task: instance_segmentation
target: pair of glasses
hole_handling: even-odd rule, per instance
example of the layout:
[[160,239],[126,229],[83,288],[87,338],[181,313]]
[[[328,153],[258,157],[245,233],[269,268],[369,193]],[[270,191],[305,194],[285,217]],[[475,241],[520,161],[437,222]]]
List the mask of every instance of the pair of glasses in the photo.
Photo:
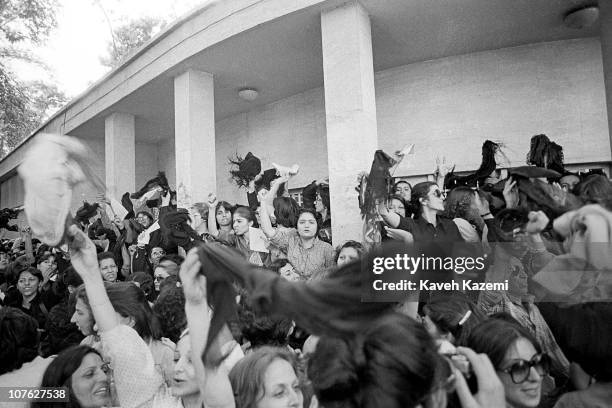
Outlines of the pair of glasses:
[[532,366],[535,368],[539,375],[544,375],[549,374],[551,362],[550,357],[545,353],[535,355],[530,361],[521,360],[513,364],[509,367],[499,371],[510,374],[513,383],[520,384],[524,382],[529,378]]

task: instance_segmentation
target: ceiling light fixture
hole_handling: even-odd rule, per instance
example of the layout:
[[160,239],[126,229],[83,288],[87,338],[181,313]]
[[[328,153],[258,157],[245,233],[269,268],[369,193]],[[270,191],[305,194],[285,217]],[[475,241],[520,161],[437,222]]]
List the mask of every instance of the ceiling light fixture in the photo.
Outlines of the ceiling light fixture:
[[244,88],[240,90],[239,90],[238,94],[240,98],[246,101],[251,102],[255,100],[258,96],[258,92],[256,89],[252,88]]
[[599,16],[599,8],[596,6],[588,6],[577,9],[572,10],[565,15],[564,20],[564,24],[568,27],[574,29],[582,29],[590,27],[598,20]]

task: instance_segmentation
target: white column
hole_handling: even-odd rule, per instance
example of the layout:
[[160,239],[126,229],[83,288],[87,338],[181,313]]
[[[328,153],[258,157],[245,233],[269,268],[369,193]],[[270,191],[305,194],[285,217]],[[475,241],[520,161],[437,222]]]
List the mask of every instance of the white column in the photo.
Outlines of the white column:
[[208,194],[216,191],[216,173],[214,99],[214,83],[212,74],[193,70],[189,70],[175,78],[174,83],[175,117],[175,140],[177,203],[179,207],[188,208],[195,202],[205,202]]
[[332,214],[332,225],[334,246],[349,239],[362,240],[362,225],[356,190],[358,173],[369,170],[378,144],[371,32],[369,16],[359,2],[351,1],[339,7],[323,11],[321,17],[322,43],[328,160],[330,187],[330,202]]
[[134,193],[135,189],[135,117],[131,114],[116,112],[105,118],[105,180],[108,191],[112,194],[114,198],[118,199],[126,192]]
[[606,95],[607,112],[609,128],[610,143],[612,147],[612,1],[608,0],[599,1],[600,15],[600,39],[601,43],[604,80]]

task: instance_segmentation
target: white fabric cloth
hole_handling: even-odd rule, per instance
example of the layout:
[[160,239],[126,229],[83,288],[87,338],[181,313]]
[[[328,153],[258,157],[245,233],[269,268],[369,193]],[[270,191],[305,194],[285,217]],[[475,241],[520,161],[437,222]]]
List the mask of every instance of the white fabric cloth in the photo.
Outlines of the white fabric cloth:
[[182,406],[179,400],[171,395],[160,371],[156,368],[154,359],[149,347],[133,328],[123,325],[119,325],[111,330],[101,333],[103,352],[110,360],[119,401],[121,408],[159,408],[166,407],[173,408]]

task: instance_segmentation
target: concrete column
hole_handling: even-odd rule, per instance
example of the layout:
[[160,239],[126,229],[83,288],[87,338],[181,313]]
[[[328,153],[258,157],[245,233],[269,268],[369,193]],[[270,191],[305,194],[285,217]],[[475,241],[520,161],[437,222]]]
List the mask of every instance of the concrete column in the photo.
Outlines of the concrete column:
[[330,202],[332,214],[332,225],[334,246],[349,239],[362,240],[362,225],[356,190],[358,173],[369,170],[378,144],[374,78],[370,21],[367,13],[360,3],[352,1],[339,7],[323,11],[321,15],[322,45],[329,177],[330,181]]
[[174,78],[175,129],[176,180],[177,192],[177,205],[182,208],[189,208],[194,202],[205,202],[209,193],[216,191],[216,163],[214,101],[214,82],[211,74],[194,70],[190,70]]
[[107,188],[114,198],[119,199],[126,191],[131,193],[136,190],[135,185],[135,117],[130,114],[116,112],[105,118],[105,180]]
[[600,37],[602,53],[604,80],[606,95],[607,112],[609,129],[610,144],[612,148],[612,1],[608,0],[599,1],[600,17]]

